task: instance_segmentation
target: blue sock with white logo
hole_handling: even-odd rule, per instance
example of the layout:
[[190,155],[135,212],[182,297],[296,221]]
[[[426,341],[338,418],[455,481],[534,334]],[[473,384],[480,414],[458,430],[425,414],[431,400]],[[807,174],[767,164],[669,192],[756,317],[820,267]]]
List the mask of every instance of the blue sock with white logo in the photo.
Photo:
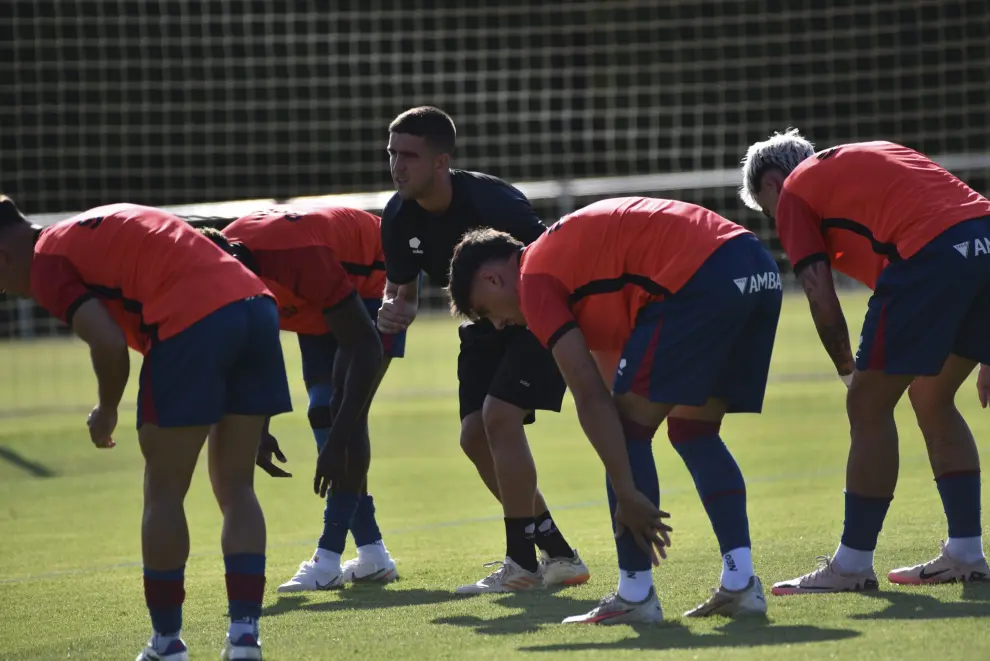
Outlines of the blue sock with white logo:
[[[653,584],[652,577],[652,565],[649,555],[639,548],[631,534],[627,530],[616,541],[619,570],[619,582],[617,592],[623,600],[633,603],[641,602],[648,597]],[[659,505],[659,484],[652,447],[652,439],[655,429],[649,429],[623,419],[627,448],[634,484],[639,491],[649,498],[652,503]],[[614,517],[617,501],[610,479],[606,478],[607,493],[613,530],[616,526]]]
[[729,590],[740,590],[745,588],[754,575],[746,502],[746,486],[739,467],[719,435],[720,423],[707,421],[676,418],[667,418],[668,435],[674,448],[683,460],[691,475],[710,520],[723,557],[722,586]]

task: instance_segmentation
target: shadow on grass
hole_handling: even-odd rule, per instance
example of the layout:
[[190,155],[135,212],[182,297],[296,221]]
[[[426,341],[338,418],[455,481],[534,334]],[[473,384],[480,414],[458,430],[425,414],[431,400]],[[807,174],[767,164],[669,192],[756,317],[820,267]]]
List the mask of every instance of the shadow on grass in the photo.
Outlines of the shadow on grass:
[[522,612],[491,619],[485,619],[471,615],[454,616],[435,619],[432,623],[469,628],[482,635],[511,635],[536,632],[544,625],[560,623],[565,617],[589,611],[599,604],[598,600],[581,600],[556,597],[553,591],[536,591],[530,592],[507,593],[498,597],[494,603],[507,608],[522,608]]
[[[773,626],[765,619],[730,621],[711,632],[695,634],[678,621],[670,621],[657,625],[623,626],[619,628],[634,632],[635,636],[612,642],[579,642],[520,647],[520,651],[544,652],[676,649],[781,645],[842,640],[858,636],[861,632],[841,629],[825,629],[812,626]],[[589,611],[598,604],[598,600],[579,600],[554,597],[551,593],[509,593],[494,603],[509,608],[522,608],[522,612],[486,620],[476,616],[461,616],[438,618],[431,623],[471,628],[479,635],[515,635],[536,632],[546,625],[559,624],[565,617]]]
[[37,478],[47,478],[56,477],[57,473],[43,464],[26,459],[16,452],[4,446],[0,446],[0,460],[4,461],[10,465],[23,471]]
[[629,625],[628,629],[637,635],[611,642],[580,642],[527,646],[519,647],[520,652],[561,652],[588,651],[701,649],[743,647],[755,647],[809,643],[831,642],[853,638],[862,634],[858,631],[843,629],[830,629],[801,625],[788,625],[774,626],[766,619],[732,620],[710,632],[694,633],[685,625],[675,620],[655,625]]
[[[963,601],[948,603],[928,594],[921,594],[914,592],[895,590],[861,593],[865,596],[888,601],[888,605],[883,610],[873,613],[852,615],[849,619],[860,620],[912,620],[947,619],[990,616],[990,583],[964,583],[961,596]],[[955,598],[952,586],[941,586],[946,591],[945,598]]]
[[278,601],[264,608],[263,616],[268,617],[277,616],[285,613],[301,611],[316,612],[328,612],[348,610],[371,610],[409,606],[419,606],[439,604],[461,598],[448,590],[429,590],[417,589],[406,590],[362,585],[328,592],[340,598],[330,601],[313,601],[314,596],[318,599],[322,596],[309,593],[298,595],[279,595]]

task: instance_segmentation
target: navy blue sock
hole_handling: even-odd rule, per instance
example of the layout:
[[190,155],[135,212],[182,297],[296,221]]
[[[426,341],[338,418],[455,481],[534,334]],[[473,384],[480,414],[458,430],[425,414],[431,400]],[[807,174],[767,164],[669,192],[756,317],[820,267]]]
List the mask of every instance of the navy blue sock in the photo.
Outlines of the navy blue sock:
[[[631,466],[633,481],[637,489],[650,499],[655,505],[659,505],[659,482],[652,447],[652,436],[654,431],[625,420],[623,422],[626,438],[626,446]],[[641,550],[630,533],[626,532],[616,540],[616,545],[619,569],[625,571],[650,571],[652,567],[649,555]],[[613,530],[615,530],[614,514],[617,502],[611,481],[606,476],[606,485]]]
[[261,617],[263,596],[265,584],[265,572],[266,556],[262,554],[243,553],[239,554],[224,555],[224,561],[226,572],[226,583],[229,606],[229,616],[232,621],[241,620],[246,618],[257,619]]
[[861,551],[874,551],[887,512],[893,497],[886,498],[868,497],[845,491],[845,516],[841,543],[848,548]]
[[979,471],[947,473],[937,478],[936,482],[948,523],[948,537],[953,538],[962,538],[977,537],[982,534],[981,523],[981,484]]
[[377,543],[382,540],[382,535],[376,520],[374,500],[371,494],[366,494],[360,498],[350,529],[356,546],[365,546]]
[[164,571],[144,569],[144,586],[146,601],[154,631],[163,635],[176,635],[180,632],[182,625],[182,605],[184,601],[184,566],[177,569]]
[[676,418],[667,418],[668,435],[673,446],[680,456],[691,474],[700,497],[706,510],[723,555],[735,548],[751,548],[746,503],[746,489],[744,479],[736,462],[719,435],[720,423]]
[[349,492],[328,493],[324,516],[324,530],[318,542],[319,548],[341,554],[345,549],[347,533],[351,529],[360,498],[358,494]]

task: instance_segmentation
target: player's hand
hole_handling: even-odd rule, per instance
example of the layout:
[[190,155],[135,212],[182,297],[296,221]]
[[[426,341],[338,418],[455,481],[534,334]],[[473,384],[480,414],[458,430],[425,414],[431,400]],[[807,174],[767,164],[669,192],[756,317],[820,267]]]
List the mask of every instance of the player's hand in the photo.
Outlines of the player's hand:
[[339,484],[346,469],[347,461],[346,445],[341,443],[334,447],[328,444],[323,449],[318,456],[314,481],[314,492],[322,498],[325,498],[328,491],[333,491]]
[[276,438],[266,431],[263,435],[259,447],[256,460],[256,465],[273,477],[278,478],[292,477],[292,474],[275,465],[272,460],[273,455],[280,463],[286,463],[287,459],[281,451]]
[[637,545],[650,556],[652,565],[658,566],[661,558],[666,559],[667,555],[666,550],[671,544],[669,533],[673,529],[661,520],[671,515],[659,509],[646,496],[636,489],[632,489],[627,495],[617,495],[618,500],[615,515],[615,534],[617,538],[627,531],[631,534]]
[[116,410],[106,411],[98,405],[90,412],[87,421],[87,425],[89,429],[92,443],[98,448],[111,448],[115,447],[115,443],[112,439],[112,434],[114,431],[117,423],[118,415]]
[[408,328],[415,317],[416,313],[416,308],[400,298],[395,298],[391,299],[385,299],[378,313],[377,327],[382,333],[389,334],[397,334]]
[[976,385],[979,399],[982,408],[987,408],[990,403],[990,368],[986,365],[981,364],[979,369],[977,381]]

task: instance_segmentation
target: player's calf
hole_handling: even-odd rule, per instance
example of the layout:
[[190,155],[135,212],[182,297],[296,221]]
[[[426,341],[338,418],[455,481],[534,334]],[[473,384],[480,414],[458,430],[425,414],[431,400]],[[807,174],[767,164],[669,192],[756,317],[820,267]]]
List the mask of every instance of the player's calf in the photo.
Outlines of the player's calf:
[[483,421],[481,409],[468,414],[461,420],[460,446],[465,455],[471,460],[485,485],[497,500],[501,501],[496,471]]
[[266,528],[264,516],[253,487],[254,455],[267,418],[262,415],[224,415],[211,438],[210,457],[214,486],[224,517],[224,525],[221,541],[224,557],[228,605],[229,625],[222,658],[232,661],[261,659],[261,645],[259,628],[266,578]]
[[182,610],[184,599],[184,570],[189,551],[189,540],[183,503],[207,429],[199,427],[176,429],[165,429],[146,422],[139,428],[139,441],[146,461],[144,507],[142,526],[144,578],[145,597],[153,629],[151,640],[137,659],[183,661],[188,657],[181,637]]
[[720,589],[732,592],[742,591],[752,584],[755,577],[753,565],[747,511],[745,482],[738,465],[719,435],[720,422],[715,421],[669,417],[667,422],[670,441],[690,472],[713,528],[723,557]]

